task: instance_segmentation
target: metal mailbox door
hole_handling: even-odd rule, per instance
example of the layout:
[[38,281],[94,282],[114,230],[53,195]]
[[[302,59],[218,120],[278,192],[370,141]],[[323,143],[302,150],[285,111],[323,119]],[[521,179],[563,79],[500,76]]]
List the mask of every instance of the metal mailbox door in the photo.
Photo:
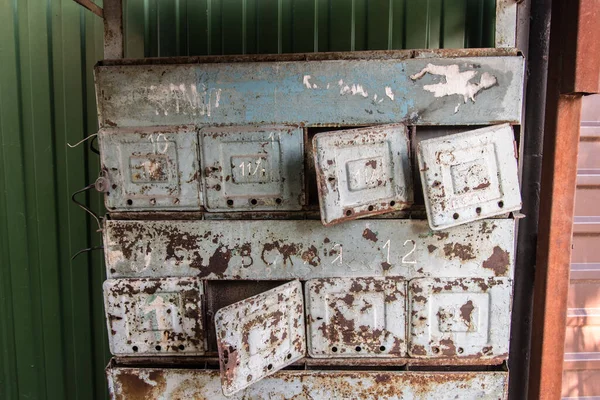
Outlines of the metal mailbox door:
[[208,127],[201,129],[204,179],[204,188],[206,195],[206,207],[209,211],[300,210],[304,202],[304,167],[303,130],[298,127],[274,126],[235,126],[231,127]]
[[144,279],[110,279],[104,282],[104,295],[111,354],[125,356],[141,355],[150,356],[173,355],[201,355],[205,353],[205,335],[202,311],[203,307],[203,284],[198,278],[168,278]]
[[409,143],[406,125],[395,124],[358,129],[319,133],[313,139],[313,147],[315,151],[315,165],[322,221],[325,226],[361,217],[370,216],[407,208],[413,203],[413,193],[409,155]]
[[180,127],[163,127],[139,129],[128,129],[110,128],[101,130],[98,135],[100,144],[102,169],[109,183],[105,197],[105,205],[110,211],[145,210],[198,210],[202,204],[202,199],[198,176],[198,140],[195,126],[182,126]]
[[306,351],[304,317],[304,306],[301,282],[293,281],[268,291],[223,308],[215,313],[215,324],[219,355],[223,393],[228,396],[237,392],[304,357]]
[[371,277],[367,278],[335,278],[311,280],[306,283],[306,300],[308,353],[314,358],[345,357],[401,357],[406,355],[406,317],[405,313],[406,283],[402,278],[396,277],[382,278]]

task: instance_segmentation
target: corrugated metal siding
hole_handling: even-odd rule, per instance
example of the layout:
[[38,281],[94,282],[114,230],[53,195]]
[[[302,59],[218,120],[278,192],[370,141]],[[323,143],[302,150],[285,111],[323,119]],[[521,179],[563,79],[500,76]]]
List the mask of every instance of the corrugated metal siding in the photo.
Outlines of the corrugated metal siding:
[[600,94],[583,98],[581,133],[578,160],[578,169],[573,232],[573,251],[571,263],[571,282],[569,290],[562,394],[563,399],[600,399],[600,249],[598,245],[600,236]]
[[[102,372],[108,358],[101,292],[104,271],[100,252],[85,254],[71,262],[69,257],[80,249],[101,244],[94,223],[70,201],[70,194],[94,181],[98,173],[98,158],[84,145],[70,150],[66,144],[76,142],[97,130],[92,72],[92,66],[102,57],[102,21],[70,0],[0,0],[0,347],[0,399],[106,398],[106,383]],[[127,57],[249,53],[261,53],[443,47],[488,47],[493,45],[494,0],[261,0],[130,0],[125,2]],[[101,210],[101,197],[96,194],[82,194],[97,210]]]

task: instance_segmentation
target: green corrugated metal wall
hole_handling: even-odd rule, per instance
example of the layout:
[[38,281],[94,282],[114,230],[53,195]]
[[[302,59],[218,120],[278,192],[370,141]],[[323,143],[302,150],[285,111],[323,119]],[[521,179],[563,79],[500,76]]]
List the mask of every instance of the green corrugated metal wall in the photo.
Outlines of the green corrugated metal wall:
[[[107,393],[103,370],[109,358],[102,309],[101,285],[104,278],[102,258],[99,252],[85,254],[70,262],[70,256],[80,249],[101,244],[93,221],[70,201],[70,194],[95,180],[98,172],[98,157],[83,145],[71,150],[65,144],[76,142],[97,130],[92,71],[93,65],[102,57],[102,21],[70,0],[0,0],[0,346],[0,399],[81,399],[104,398]],[[488,47],[493,45],[494,17],[494,0],[125,0],[126,53],[128,57],[218,54],[295,52],[442,47]],[[97,210],[101,209],[100,195],[81,194]]]

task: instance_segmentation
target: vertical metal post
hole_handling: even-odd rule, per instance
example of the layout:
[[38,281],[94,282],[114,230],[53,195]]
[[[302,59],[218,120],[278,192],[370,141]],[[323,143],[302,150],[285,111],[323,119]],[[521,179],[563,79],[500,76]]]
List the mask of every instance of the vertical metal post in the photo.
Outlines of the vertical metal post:
[[103,12],[104,18],[104,59],[119,59],[124,57],[124,46],[123,21],[122,0],[104,0]]
[[529,399],[560,399],[566,322],[566,310],[569,281],[575,187],[576,182],[581,100],[584,94],[598,91],[598,67],[600,55],[597,38],[600,34],[600,25],[597,21],[600,14],[600,0],[558,1],[552,3],[552,23],[550,35],[550,46],[544,134],[538,245],[534,292],[531,362],[529,377]]
[[518,0],[496,0],[496,19],[495,42],[495,47],[500,48],[505,47],[509,47],[511,48],[516,46],[517,22],[517,14]]

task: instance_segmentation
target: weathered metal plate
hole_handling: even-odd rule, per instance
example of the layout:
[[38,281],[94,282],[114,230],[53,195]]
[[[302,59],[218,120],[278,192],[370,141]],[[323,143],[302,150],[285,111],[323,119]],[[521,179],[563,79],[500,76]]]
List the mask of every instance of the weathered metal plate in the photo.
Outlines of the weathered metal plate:
[[418,159],[428,218],[431,228],[435,230],[442,229],[493,216],[521,209],[521,200],[518,177],[517,154],[513,131],[509,124],[504,124],[422,141],[418,144]]
[[108,279],[103,285],[111,354],[124,356],[131,355],[202,355],[205,351],[204,325],[202,313],[203,287],[200,280],[196,278],[163,278],[159,279]]
[[146,128],[142,130],[126,129],[104,129],[99,132],[99,139],[102,169],[111,186],[105,196],[106,207],[111,210],[196,210],[200,208],[202,201],[198,176],[198,143],[197,134],[193,126],[178,127]]
[[514,221],[507,219],[492,219],[476,222],[445,231],[432,232],[424,220],[359,220],[324,228],[319,220],[262,220],[140,221],[106,220],[103,233],[107,274],[111,277],[195,276],[211,279],[226,279],[275,280],[373,276],[397,276],[409,279],[417,277],[469,277],[512,276],[514,260]]
[[299,210],[304,203],[304,171],[303,130],[297,127],[269,126],[259,127],[237,126],[221,128],[215,127],[201,129],[204,179],[204,188],[206,195],[206,208],[211,211],[280,210]]
[[293,281],[268,291],[223,308],[215,313],[215,324],[221,370],[221,376],[223,393],[227,396],[234,394],[267,376],[304,357],[306,352],[303,297],[301,282]]
[[348,220],[400,210],[409,207],[413,201],[413,190],[410,166],[408,136],[406,126],[402,124],[318,133],[313,139],[316,174],[322,223],[326,226]]
[[467,357],[488,358],[507,357],[509,344],[511,300],[512,296],[512,280],[505,278],[461,278],[457,279],[447,278],[412,279],[409,284],[409,302],[411,322],[409,326],[409,354],[413,357]]
[[407,119],[416,124],[433,124],[454,125],[487,124],[499,121],[519,123],[521,117],[524,59],[520,56],[504,56],[449,58],[435,57],[435,51],[430,51],[426,58],[391,59],[389,52],[383,59],[282,62],[253,62],[192,64],[100,65],[95,68],[100,126],[135,126],[197,124],[332,124],[351,125],[393,123]]
[[153,399],[161,400],[174,399],[246,400],[253,399],[305,399],[320,400],[343,399],[392,400],[492,400],[506,399],[506,391],[508,380],[508,372],[405,372],[369,371],[281,371],[260,381],[241,392],[228,398],[222,395],[218,371],[198,369],[171,369],[111,367],[106,370],[112,400]]
[[406,355],[406,317],[405,313],[406,293],[406,282],[399,278],[336,278],[312,280],[306,282],[307,338],[308,353],[313,357],[400,357]]

